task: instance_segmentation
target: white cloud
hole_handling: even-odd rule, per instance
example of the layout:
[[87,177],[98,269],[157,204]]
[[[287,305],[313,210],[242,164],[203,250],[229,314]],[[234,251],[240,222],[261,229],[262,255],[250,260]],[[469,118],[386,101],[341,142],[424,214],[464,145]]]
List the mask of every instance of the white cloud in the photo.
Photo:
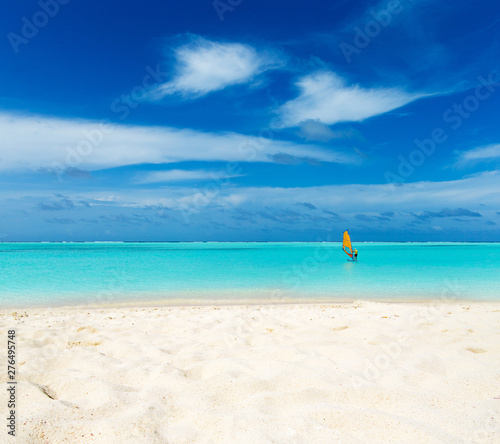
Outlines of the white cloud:
[[[375,230],[404,229],[404,224],[411,224],[418,230],[429,230],[438,220],[443,229],[464,230],[467,225],[476,233],[497,226],[492,220],[498,220],[497,210],[500,193],[497,185],[500,177],[500,170],[476,175],[459,180],[443,182],[421,182],[404,184],[400,186],[384,184],[281,188],[277,187],[238,187],[230,181],[209,181],[200,186],[171,184],[167,187],[159,185],[155,188],[136,187],[125,190],[108,189],[83,191],[65,190],[63,195],[75,202],[90,202],[95,214],[105,214],[112,207],[116,213],[120,208],[127,210],[151,210],[151,216],[169,217],[180,222],[205,223],[211,220],[225,220],[231,227],[244,230],[243,222],[258,223],[260,228],[279,227],[281,231],[286,223],[309,230],[330,229],[345,229],[346,222],[350,228],[363,227]],[[47,200],[47,189],[27,190],[3,189],[0,193],[0,203],[4,209],[24,210],[27,217],[39,204]],[[301,209],[297,202],[306,202],[316,209]],[[88,209],[75,205],[74,212],[81,214]],[[383,214],[390,213],[389,221]],[[470,217],[476,213],[483,217]],[[458,220],[456,216],[465,216]],[[111,196],[112,202],[106,201]]]
[[232,174],[222,171],[192,170],[185,170],[173,169],[175,170],[161,171],[155,171],[143,174],[137,178],[136,183],[145,184],[171,182],[181,182],[199,180],[206,180],[227,179],[241,176],[238,174]]
[[297,98],[286,103],[279,109],[284,125],[289,126],[295,126],[306,120],[318,120],[329,125],[341,122],[360,121],[398,108],[423,96],[421,95],[411,94],[397,88],[384,88],[370,89],[362,88],[358,85],[347,86],[342,78],[331,72],[317,72],[301,78],[297,83],[301,93]]
[[0,112],[0,171],[46,168],[76,168],[90,171],[115,167],[145,163],[157,164],[190,161],[272,162],[273,156],[285,155],[304,159],[315,159],[322,162],[355,163],[356,158],[310,144],[298,144],[287,141],[261,139],[231,132],[219,133],[208,133],[187,129],[178,129],[169,127],[137,126],[118,124],[104,126],[101,122],[80,119],[76,120],[36,116],[23,116]]
[[178,93],[184,95],[199,96],[234,85],[246,83],[250,81],[257,75],[278,65],[269,55],[258,54],[254,48],[248,45],[237,43],[221,43],[209,41],[201,38],[195,38],[193,41],[176,49],[174,53],[176,61],[175,72],[173,79],[161,85],[150,94],[153,99],[159,99],[167,95]]
[[[482,213],[496,211],[500,200],[500,190],[497,185],[500,178],[500,170],[473,175],[459,180],[436,182],[421,182],[409,183],[396,186],[391,184],[362,184],[283,188],[279,187],[237,187],[230,183],[224,183],[214,189],[210,187],[170,186],[168,194],[163,187],[148,189],[137,188],[124,191],[108,190],[82,192],[74,196],[68,191],[64,192],[71,200],[80,201],[104,202],[111,194],[113,202],[120,206],[129,207],[140,207],[146,205],[162,205],[174,209],[190,208],[193,202],[204,202],[198,210],[225,207],[240,207],[250,211],[263,208],[297,208],[296,202],[309,202],[320,211],[324,209],[337,213],[350,214],[387,211],[410,212],[440,211],[444,208],[465,209]],[[27,191],[15,190],[1,190],[0,197],[19,199],[27,195]],[[33,190],[29,192],[30,197],[46,195],[46,190]]]
[[309,141],[316,141],[327,142],[334,139],[342,139],[363,140],[363,137],[359,131],[351,127],[333,131],[329,126],[317,120],[306,120],[300,123],[300,130],[298,134],[301,137]]
[[232,193],[239,195],[246,203],[257,203],[271,207],[281,207],[289,205],[293,205],[297,202],[311,202],[314,206],[337,212],[397,211],[412,211],[441,210],[443,206],[456,208],[463,207],[476,210],[481,208],[480,203],[487,205],[491,208],[497,208],[500,197],[500,190],[497,185],[500,177],[500,171],[493,171],[475,175],[460,180],[437,182],[419,182],[403,184],[398,186],[390,184],[371,184],[335,185],[315,187],[277,188],[247,188],[229,189],[227,194]]
[[322,123],[317,120],[305,120],[300,125],[300,131],[299,135],[304,138],[309,140],[328,141],[332,140],[332,139],[345,137],[346,134],[343,132],[335,132],[331,130],[328,126]]
[[500,160],[500,144],[495,144],[476,148],[470,150],[461,152],[455,165],[458,166],[464,166],[469,164],[473,164],[478,162],[494,160],[496,159]]
[[[417,182],[395,186],[391,184],[370,184],[336,185],[313,187],[296,187],[292,188],[264,187],[230,188],[222,189],[218,200],[213,204],[223,204],[231,197],[244,204],[246,208],[250,208],[254,205],[275,208],[294,207],[296,202],[309,202],[318,208],[331,210],[335,212],[352,213],[375,211],[403,211],[414,212],[432,210],[441,210],[443,206],[455,208],[464,207],[470,209],[483,211],[479,203],[486,204],[490,208],[497,208],[500,200],[500,190],[497,185],[500,177],[500,171],[479,174],[459,180],[438,182]],[[190,194],[193,192],[186,189],[186,193]]]

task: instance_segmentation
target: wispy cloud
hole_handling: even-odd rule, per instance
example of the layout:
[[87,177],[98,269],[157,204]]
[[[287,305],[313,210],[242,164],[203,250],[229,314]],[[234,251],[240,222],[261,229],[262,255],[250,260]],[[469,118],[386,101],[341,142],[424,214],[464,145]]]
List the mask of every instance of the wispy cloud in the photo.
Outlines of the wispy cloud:
[[241,176],[238,174],[229,174],[223,171],[193,170],[185,170],[173,169],[175,170],[161,171],[156,171],[145,173],[137,177],[136,183],[143,184],[157,183],[174,182],[182,182],[189,181],[206,180],[227,179]]
[[135,225],[141,225],[144,223],[151,223],[151,220],[147,217],[143,215],[137,214],[127,215],[119,213],[121,214],[113,215],[100,216],[99,219],[102,223],[115,223]]
[[309,140],[325,142],[335,139],[362,139],[361,133],[352,128],[333,131],[329,126],[317,120],[307,120],[300,123],[300,131],[298,135],[303,138]]
[[0,148],[0,171],[27,169],[39,170],[41,168],[64,171],[82,170],[91,171],[122,166],[148,163],[156,164],[193,161],[280,162],[281,157],[292,159],[306,159],[317,162],[355,163],[356,159],[352,156],[310,144],[300,144],[288,141],[268,140],[231,132],[213,133],[168,127],[150,126],[136,126],[119,124],[105,125],[97,121],[55,118],[40,116],[25,116],[0,112],[0,133],[2,137]]
[[357,220],[365,222],[373,222],[386,221],[390,221],[389,217],[385,216],[375,215],[369,215],[361,213],[362,214],[357,214],[354,216]]
[[54,218],[50,219],[45,219],[45,221],[49,223],[53,223],[65,225],[75,224],[75,220],[74,219],[66,218]]
[[308,202],[297,202],[296,206],[297,205],[299,205],[308,208],[309,210],[313,210],[317,209],[314,205]]
[[304,163],[317,166],[320,165],[319,159],[307,156],[296,156],[281,152],[275,154],[269,155],[269,158],[272,162],[285,165],[298,165]]
[[[249,233],[248,228],[256,227],[260,230],[296,230],[341,232],[346,227],[373,232],[407,227],[417,231],[430,233],[437,226],[443,231],[471,229],[471,234],[480,225],[481,230],[490,232],[498,227],[500,212],[496,213],[500,192],[497,186],[500,171],[479,174],[455,181],[407,183],[397,187],[388,184],[370,185],[366,184],[287,188],[275,187],[226,187],[210,195],[204,195],[204,190],[187,186],[176,186],[168,191],[162,186],[151,188],[136,187],[118,192],[114,195],[112,204],[107,204],[109,191],[90,190],[83,193],[66,191],[64,198],[72,201],[101,202],[90,209],[77,205],[72,211],[73,219],[60,218],[46,219],[46,223],[67,225],[79,230],[91,226],[94,234],[98,232],[107,237],[105,230],[136,226],[147,226],[154,232],[167,222],[173,226],[182,227],[192,234],[211,232],[203,230],[213,222],[239,233],[243,237]],[[0,202],[3,208],[11,208],[10,215],[15,214],[21,224],[40,213],[31,211],[40,202],[48,202],[43,190],[33,191],[27,196],[12,199],[13,195],[19,196],[19,190],[0,190]],[[187,224],[184,219],[187,212],[190,216]],[[29,210],[24,215],[20,216],[23,209]],[[447,208],[443,208],[443,202],[447,202]]]
[[477,218],[482,216],[479,212],[473,211],[463,208],[450,209],[448,208],[444,208],[439,211],[426,211],[422,213],[412,215],[418,219],[423,220],[433,218],[469,217]]
[[62,198],[56,201],[42,202],[38,204],[38,208],[43,211],[53,211],[70,210],[74,208],[74,204],[70,199],[64,198]]
[[[203,210],[213,208],[241,208],[247,211],[264,211],[269,212],[268,208],[298,210],[302,206],[307,213],[314,213],[310,205],[314,206],[317,210],[333,216],[349,214],[363,214],[371,216],[392,217],[403,212],[423,215],[427,218],[469,217],[473,220],[488,212],[479,203],[497,209],[500,192],[497,186],[500,171],[491,171],[452,181],[406,183],[396,187],[388,184],[363,184],[284,188],[280,187],[233,187],[223,188],[203,206]],[[112,197],[117,206],[137,208],[158,205],[175,211],[182,210],[185,203],[191,201],[196,193],[202,192],[189,186],[175,187],[175,194],[166,195],[164,188],[148,189],[133,189],[117,193]],[[106,191],[82,193],[70,199],[106,203],[102,198]],[[2,191],[0,197],[12,196],[12,192]],[[443,202],[447,202],[448,208],[443,209]]]
[[347,85],[343,79],[333,72],[321,71],[302,77],[296,84],[300,91],[299,96],[283,105],[279,110],[284,124],[288,126],[296,126],[307,120],[318,120],[326,124],[334,124],[340,122],[350,122],[361,121],[371,117],[385,113],[403,106],[423,96],[422,94],[413,94],[397,88],[363,88],[358,85]]
[[425,213],[431,217],[481,217],[481,214],[477,212],[462,208],[452,209],[445,208],[438,212],[431,212],[429,211]]
[[251,46],[239,43],[224,43],[211,41],[195,36],[190,43],[180,46],[174,50],[175,64],[174,74],[172,79],[156,88],[151,94],[152,99],[159,99],[165,96],[178,93],[185,96],[196,97],[234,85],[247,83],[260,73],[278,66],[279,62],[268,54],[260,54]]
[[488,146],[479,147],[459,153],[455,166],[461,167],[473,164],[480,162],[496,160],[500,160],[500,144],[486,145]]

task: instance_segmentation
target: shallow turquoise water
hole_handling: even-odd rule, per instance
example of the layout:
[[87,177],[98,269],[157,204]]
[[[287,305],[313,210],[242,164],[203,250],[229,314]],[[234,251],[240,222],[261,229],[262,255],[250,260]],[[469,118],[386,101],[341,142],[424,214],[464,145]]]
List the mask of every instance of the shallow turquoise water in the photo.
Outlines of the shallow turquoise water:
[[0,243],[0,306],[17,307],[38,305],[51,306],[56,305],[114,303],[162,299],[168,302],[183,300],[225,300],[229,299],[282,300],[313,299],[317,300],[388,299],[416,300],[427,299],[500,300],[500,243],[358,243],[354,245],[359,251],[359,263],[348,262],[339,243]]

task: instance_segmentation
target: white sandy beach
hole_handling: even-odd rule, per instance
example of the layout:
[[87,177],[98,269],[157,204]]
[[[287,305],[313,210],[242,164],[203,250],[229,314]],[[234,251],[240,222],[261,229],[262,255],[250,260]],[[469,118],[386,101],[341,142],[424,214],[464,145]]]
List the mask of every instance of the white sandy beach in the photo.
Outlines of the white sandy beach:
[[[17,333],[18,401],[17,442],[30,443],[145,443],[362,443],[487,443],[500,442],[500,303],[382,303],[360,302],[338,304],[258,306],[30,309],[0,311],[0,329],[4,344],[2,355],[5,364],[7,331],[14,328]],[[2,390],[0,409],[3,418],[8,417],[6,391]],[[7,381],[6,364],[0,374],[2,384]],[[2,442],[8,431],[4,424]]]

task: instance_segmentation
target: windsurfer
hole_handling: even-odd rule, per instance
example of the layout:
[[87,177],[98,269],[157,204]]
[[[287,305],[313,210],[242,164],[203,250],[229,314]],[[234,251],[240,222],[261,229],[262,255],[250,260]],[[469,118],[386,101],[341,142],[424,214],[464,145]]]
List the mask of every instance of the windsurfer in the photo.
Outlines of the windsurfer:
[[354,258],[353,256],[354,261],[357,261],[358,252],[356,248],[354,251]]
[[[348,230],[345,230],[343,234],[343,243],[342,248],[345,253],[350,257],[352,261],[356,260],[354,256],[354,254]],[[356,253],[357,255],[357,250]]]

